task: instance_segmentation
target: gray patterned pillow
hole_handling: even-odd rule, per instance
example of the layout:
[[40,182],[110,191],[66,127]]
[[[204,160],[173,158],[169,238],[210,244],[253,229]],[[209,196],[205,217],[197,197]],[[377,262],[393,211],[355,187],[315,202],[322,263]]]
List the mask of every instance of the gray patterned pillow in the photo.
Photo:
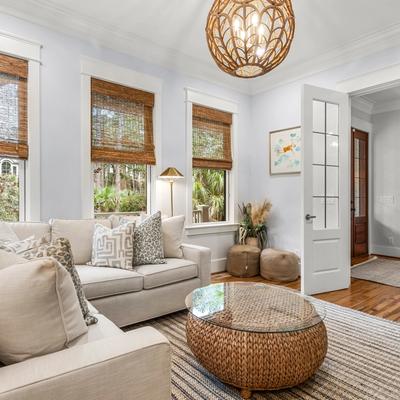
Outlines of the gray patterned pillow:
[[93,236],[92,253],[92,261],[88,264],[95,266],[106,266],[125,269],[132,269],[133,255],[133,244],[135,224],[131,222],[121,225],[116,228],[110,229],[100,224],[96,224]]
[[80,279],[75,267],[70,243],[68,239],[63,238],[59,238],[51,243],[45,243],[38,247],[18,254],[29,260],[46,257],[52,257],[63,266],[64,266],[71,276],[79,301],[81,310],[87,326],[97,323],[97,318],[90,313],[84,293],[82,288]]
[[148,264],[165,264],[163,247],[161,223],[161,212],[157,212],[144,220],[134,231],[134,253],[133,264],[134,266]]
[[35,239],[34,236],[29,237],[29,238],[22,240],[4,243],[0,243],[0,249],[9,252],[21,255],[23,253],[27,251],[36,249],[43,244],[47,242],[45,237],[43,237],[39,239]]

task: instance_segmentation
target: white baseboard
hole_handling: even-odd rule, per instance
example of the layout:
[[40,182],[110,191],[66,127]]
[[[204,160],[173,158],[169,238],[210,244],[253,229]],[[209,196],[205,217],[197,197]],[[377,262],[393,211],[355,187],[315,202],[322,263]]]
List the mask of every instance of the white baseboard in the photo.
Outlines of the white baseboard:
[[222,272],[226,270],[226,266],[227,258],[220,258],[218,259],[213,259],[211,262],[211,273],[215,273]]
[[378,245],[376,245],[372,244],[371,248],[370,253],[380,255],[394,257],[400,257],[400,247]]

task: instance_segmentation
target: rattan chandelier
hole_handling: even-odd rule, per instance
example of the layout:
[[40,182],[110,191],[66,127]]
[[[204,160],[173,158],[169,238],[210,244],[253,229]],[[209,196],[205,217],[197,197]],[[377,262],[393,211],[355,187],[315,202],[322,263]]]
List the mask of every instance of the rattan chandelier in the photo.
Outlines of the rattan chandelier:
[[244,78],[251,78],[263,75],[275,68],[284,60],[288,53],[294,36],[295,20],[291,0],[215,0],[209,13],[206,28],[206,32],[209,49],[218,66],[227,73],[234,76]]

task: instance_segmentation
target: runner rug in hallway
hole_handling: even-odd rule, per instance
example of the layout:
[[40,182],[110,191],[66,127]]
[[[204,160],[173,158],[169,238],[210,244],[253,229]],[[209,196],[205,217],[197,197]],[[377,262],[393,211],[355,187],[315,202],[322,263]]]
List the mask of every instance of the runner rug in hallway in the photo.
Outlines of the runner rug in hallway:
[[[328,354],[321,368],[314,377],[298,387],[275,392],[255,392],[253,396],[255,400],[269,399],[346,400],[400,400],[400,324],[378,318],[347,308],[324,302],[327,314],[325,321],[328,333],[329,343]],[[154,326],[168,338],[172,346],[172,400],[240,400],[239,391],[220,382],[197,362],[186,343],[185,334],[186,311],[149,321],[145,324]],[[126,330],[136,328],[132,326]]]
[[378,257],[378,258],[372,261],[353,267],[351,271],[351,276],[354,278],[366,280],[388,285],[398,287],[400,287],[400,260],[396,260],[392,259]]

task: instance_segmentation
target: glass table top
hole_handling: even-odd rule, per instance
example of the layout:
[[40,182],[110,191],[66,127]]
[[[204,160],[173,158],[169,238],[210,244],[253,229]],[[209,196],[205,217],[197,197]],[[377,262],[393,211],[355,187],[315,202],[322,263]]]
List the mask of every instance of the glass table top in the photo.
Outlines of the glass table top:
[[231,329],[251,332],[268,333],[289,332],[307,329],[321,322],[325,317],[325,309],[322,303],[310,297],[282,287],[257,283],[236,282],[232,283],[213,284],[206,287],[196,289],[186,297],[186,307],[195,317],[216,325]]

